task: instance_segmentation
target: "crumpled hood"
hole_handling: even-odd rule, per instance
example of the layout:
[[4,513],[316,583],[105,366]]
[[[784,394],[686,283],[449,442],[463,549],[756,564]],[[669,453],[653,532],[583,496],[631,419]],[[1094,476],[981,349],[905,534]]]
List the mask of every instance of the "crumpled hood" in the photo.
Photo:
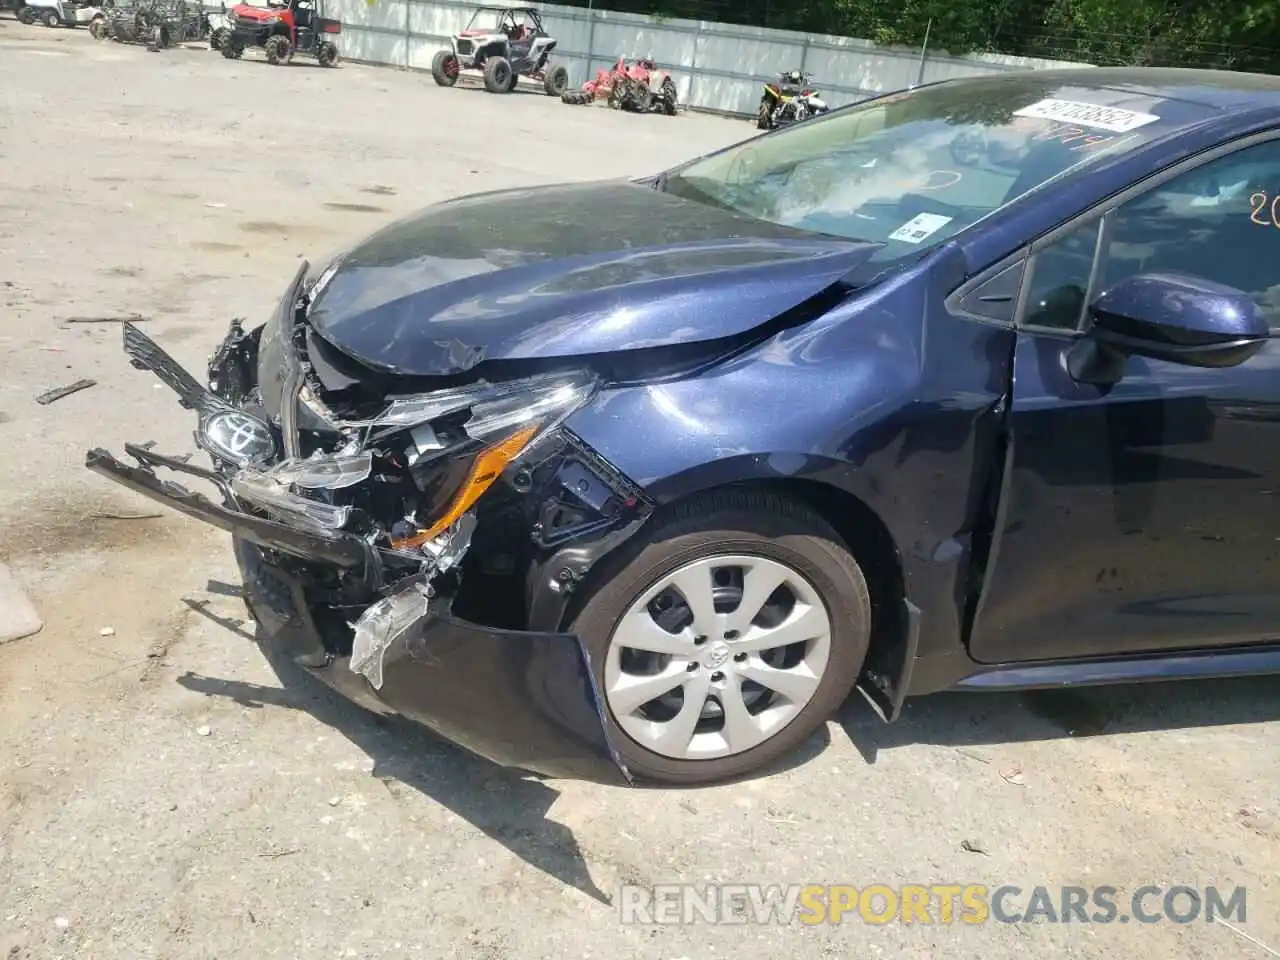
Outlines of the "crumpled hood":
[[317,279],[308,316],[319,335],[343,352],[374,368],[409,376],[457,375],[484,361],[571,357],[719,339],[747,332],[822,291],[870,257],[878,245],[824,237],[762,222],[717,207],[680,198],[628,180],[499,191],[443,203],[388,226],[335,260]]

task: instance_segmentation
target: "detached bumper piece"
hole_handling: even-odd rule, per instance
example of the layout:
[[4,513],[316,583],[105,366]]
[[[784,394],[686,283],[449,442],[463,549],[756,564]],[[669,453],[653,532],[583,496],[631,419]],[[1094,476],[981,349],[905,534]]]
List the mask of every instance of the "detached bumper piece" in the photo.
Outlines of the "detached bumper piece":
[[[314,675],[347,698],[379,713],[395,713],[422,724],[493,763],[551,777],[627,785],[631,778],[606,733],[602,702],[584,645],[574,635],[499,630],[454,618],[444,599],[424,605],[421,613],[381,651],[381,687],[376,691],[364,677],[351,671],[349,657],[299,660]],[[216,474],[135,445],[125,447],[140,463],[132,467],[99,448],[86,455],[87,468],[171,508],[226,531],[242,541],[236,551],[250,607],[263,626],[274,631],[299,630],[314,637],[315,629],[300,581],[267,559],[264,550],[281,552],[305,560],[347,568],[366,565],[372,548],[355,536],[304,531],[220,504],[175,482],[157,477],[156,466],[185,472],[221,486],[226,482]],[[309,652],[308,638],[295,638],[296,652]]]
[[306,531],[219,504],[174,482],[161,479],[154,471],[154,466],[162,466],[193,475],[222,487],[226,482],[214,472],[195,467],[175,458],[154,454],[144,447],[128,444],[125,449],[139,461],[139,466],[129,466],[101,448],[91,449],[86,456],[86,468],[189,516],[263,547],[306,560],[316,561],[344,568],[360,567],[369,561],[371,549],[364,541],[354,536]]

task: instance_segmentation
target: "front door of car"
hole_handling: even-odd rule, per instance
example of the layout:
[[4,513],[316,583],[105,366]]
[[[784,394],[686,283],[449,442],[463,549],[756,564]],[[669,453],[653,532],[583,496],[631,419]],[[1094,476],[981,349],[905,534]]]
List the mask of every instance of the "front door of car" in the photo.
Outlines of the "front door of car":
[[[998,663],[1226,646],[1280,638],[1280,339],[1280,171],[1280,140],[1256,140],[1179,169],[1033,245],[1017,308],[1018,332],[1010,413],[1010,455],[996,520],[996,539],[970,643],[970,654],[979,662]],[[1121,279],[1156,272],[1183,274],[1244,290],[1268,320],[1274,337],[1239,366],[1214,369],[1130,356],[1121,379],[1111,387],[1076,382],[1068,371],[1068,355],[1091,324],[1090,303]],[[1175,298],[1166,298],[1159,310],[1178,310]]]

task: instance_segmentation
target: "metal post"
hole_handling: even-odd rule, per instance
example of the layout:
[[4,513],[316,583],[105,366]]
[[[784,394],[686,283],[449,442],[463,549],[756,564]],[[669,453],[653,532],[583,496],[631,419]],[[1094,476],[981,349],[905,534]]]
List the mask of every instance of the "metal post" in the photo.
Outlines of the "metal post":
[[699,18],[695,30],[693,52],[689,68],[690,79],[687,97],[687,103],[690,108],[694,108],[694,91],[698,74],[697,71],[697,66],[699,47],[699,43],[702,33],[702,22]]
[[411,11],[414,0],[404,0],[405,6],[405,22],[404,26],[405,32],[404,65],[407,70],[411,64]]
[[799,68],[802,74],[805,72],[806,65],[811,43],[810,39],[807,35],[803,42]]
[[584,82],[590,81],[593,76],[594,54],[594,38],[596,22],[593,5],[593,0],[589,0],[588,5],[589,29],[587,53],[587,60],[586,64]]
[[921,50],[917,80],[915,85],[917,86],[923,83],[925,74],[929,36],[931,31],[932,21],[931,17],[927,23],[925,35]]

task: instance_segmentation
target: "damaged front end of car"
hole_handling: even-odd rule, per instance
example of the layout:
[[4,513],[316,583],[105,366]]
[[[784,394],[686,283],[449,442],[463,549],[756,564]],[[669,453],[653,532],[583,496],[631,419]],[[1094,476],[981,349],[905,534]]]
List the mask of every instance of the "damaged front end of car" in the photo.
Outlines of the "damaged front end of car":
[[[602,701],[585,644],[561,630],[572,591],[596,560],[642,525],[654,507],[642,491],[564,427],[565,420],[595,394],[598,379],[587,369],[544,371],[513,380],[454,383],[400,396],[334,371],[305,320],[311,294],[304,262],[268,323],[248,332],[236,321],[210,362],[206,387],[135,327],[124,324],[124,348],[134,366],[155,373],[197,417],[196,443],[214,462],[211,470],[154,451],[150,444],[126,444],[132,465],[99,448],[87,452],[86,466],[119,484],[232,534],[250,613],[300,663],[340,692],[370,709],[415,719],[494,763],[548,776],[628,783],[631,778],[607,734]],[[165,470],[205,480],[219,493],[214,499],[161,476]]]

